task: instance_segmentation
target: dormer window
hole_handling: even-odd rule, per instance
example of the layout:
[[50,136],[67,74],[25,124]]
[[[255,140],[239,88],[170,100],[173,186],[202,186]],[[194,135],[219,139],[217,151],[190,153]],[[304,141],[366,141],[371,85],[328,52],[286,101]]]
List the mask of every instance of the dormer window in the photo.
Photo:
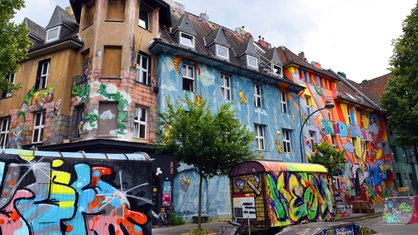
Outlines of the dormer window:
[[282,67],[278,65],[273,64],[272,67],[272,71],[275,75],[282,76]]
[[180,32],[180,39],[179,41],[181,45],[193,48],[195,47],[195,41],[193,36],[182,32]]
[[256,57],[248,55],[246,55],[247,61],[247,67],[253,68],[254,69],[258,69],[258,59]]
[[46,43],[58,40],[60,34],[60,30],[61,28],[62,27],[58,26],[47,30]]
[[229,52],[228,48],[217,44],[216,47],[216,56],[220,58],[228,60],[229,58]]

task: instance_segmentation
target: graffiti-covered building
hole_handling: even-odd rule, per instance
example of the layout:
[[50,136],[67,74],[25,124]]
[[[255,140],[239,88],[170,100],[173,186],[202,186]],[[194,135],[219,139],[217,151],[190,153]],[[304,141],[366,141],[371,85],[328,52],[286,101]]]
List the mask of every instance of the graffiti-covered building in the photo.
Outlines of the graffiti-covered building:
[[[179,101],[187,96],[197,99],[201,98],[209,101],[211,110],[215,113],[220,104],[231,102],[236,116],[240,119],[242,124],[253,130],[256,136],[256,140],[253,144],[253,149],[259,159],[266,159],[290,162],[299,161],[300,154],[299,149],[298,131],[301,125],[298,93],[304,89],[285,77],[282,68],[282,63],[275,48],[254,40],[251,34],[242,27],[232,30],[210,21],[205,18],[175,9],[172,9],[173,27],[161,27],[161,37],[154,40],[150,46],[150,51],[158,57],[156,76],[159,89],[157,96],[157,107],[162,111],[166,108],[166,97],[173,101]],[[177,169],[179,173],[175,176],[173,191],[173,203],[175,212],[186,217],[197,213],[199,176],[188,166],[180,165]],[[209,216],[228,217],[231,213],[229,180],[226,176],[204,181],[203,200],[203,212]]]
[[[336,180],[337,188],[349,202],[357,197],[374,203],[383,203],[384,197],[389,196],[394,186],[394,176],[391,161],[391,156],[388,142],[387,127],[382,110],[378,104],[368,97],[368,93],[356,83],[347,79],[343,73],[336,73],[328,69],[323,69],[318,62],[308,62],[303,52],[297,55],[282,46],[278,51],[284,63],[284,73],[300,85],[306,87],[300,101],[300,108],[303,118],[310,117],[302,131],[303,144],[305,153],[308,159],[313,153],[313,145],[326,142],[344,151],[347,162],[340,170],[341,175]],[[335,107],[331,109],[323,109],[327,101],[333,103]]]

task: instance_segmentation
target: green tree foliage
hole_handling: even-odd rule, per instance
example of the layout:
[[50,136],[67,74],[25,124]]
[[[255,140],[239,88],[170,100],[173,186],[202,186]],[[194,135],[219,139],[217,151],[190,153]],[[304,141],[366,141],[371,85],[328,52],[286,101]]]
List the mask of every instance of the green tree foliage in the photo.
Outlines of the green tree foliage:
[[396,143],[403,147],[411,147],[417,157],[418,129],[418,6],[412,10],[410,15],[405,19],[402,26],[403,34],[392,42],[394,49],[390,60],[391,70],[391,74],[380,101],[382,106],[385,110],[389,126],[397,136]]
[[346,162],[344,151],[342,151],[334,147],[328,143],[326,142],[322,142],[321,144],[317,145],[314,146],[313,151],[314,149],[314,154],[310,157],[309,162],[312,163],[323,165],[327,169],[330,176],[334,176],[339,175],[337,171],[339,166],[344,163]]
[[10,84],[6,76],[10,74],[14,74],[18,68],[18,63],[25,59],[27,54],[28,48],[30,47],[31,43],[28,37],[29,31],[24,23],[16,24],[11,21],[17,11],[25,6],[25,0],[0,0],[0,43],[1,47],[0,54],[0,92],[12,92],[20,87],[20,85],[14,85]]
[[158,143],[154,146],[158,152],[171,152],[177,162],[182,162],[192,166],[200,174],[199,193],[198,231],[201,229],[201,212],[202,188],[203,178],[209,178],[219,175],[227,175],[232,167],[241,162],[255,158],[250,148],[250,144],[254,139],[254,134],[244,126],[240,124],[240,120],[235,117],[235,111],[230,109],[231,103],[221,105],[218,109],[216,114],[213,114],[208,107],[206,100],[193,100],[188,97],[180,102],[173,103],[166,97],[167,106],[164,112],[157,112],[159,129],[157,131]]

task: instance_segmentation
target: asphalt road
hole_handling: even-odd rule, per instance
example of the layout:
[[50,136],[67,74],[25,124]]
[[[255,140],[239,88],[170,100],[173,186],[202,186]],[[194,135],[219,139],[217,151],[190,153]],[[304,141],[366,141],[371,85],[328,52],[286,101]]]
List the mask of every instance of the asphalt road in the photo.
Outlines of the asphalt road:
[[418,233],[418,223],[402,225],[396,224],[390,224],[382,223],[382,219],[380,218],[376,218],[372,219],[355,222],[358,224],[360,224],[375,231],[377,235],[417,235]]

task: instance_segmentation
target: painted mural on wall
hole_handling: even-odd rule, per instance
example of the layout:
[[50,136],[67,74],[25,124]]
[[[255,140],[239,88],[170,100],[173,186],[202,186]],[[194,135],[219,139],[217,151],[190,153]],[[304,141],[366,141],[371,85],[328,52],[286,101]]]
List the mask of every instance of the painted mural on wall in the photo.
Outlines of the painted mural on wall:
[[[75,85],[73,89],[72,94],[76,96],[78,103],[88,104],[90,100],[97,97],[101,100],[114,101],[118,103],[117,107],[118,111],[117,118],[117,129],[110,131],[109,135],[116,136],[125,136],[127,133],[126,119],[128,115],[128,108],[132,101],[130,95],[125,91],[119,91],[117,86],[111,84],[96,82],[87,83],[79,85]],[[106,111],[101,115],[99,115],[99,110],[95,109],[96,110],[85,110],[83,117],[83,121],[79,127],[81,132],[85,131],[89,131],[98,128],[98,121],[101,119],[107,119],[116,117],[116,114],[112,114],[111,110]]]
[[30,155],[3,155],[0,164],[0,183],[1,187],[0,214],[0,234],[65,234],[70,235],[97,234],[151,234],[150,210],[151,206],[151,191],[148,185],[149,177],[151,173],[149,163],[145,161],[135,161],[135,165],[126,160],[107,160],[66,158],[34,157]]
[[[384,198],[389,196],[394,187],[392,168],[390,161],[391,156],[383,117],[374,113],[358,117],[359,111],[351,107],[344,103],[338,103],[333,111],[333,121],[328,121],[328,110],[323,110],[311,116],[310,120],[304,128],[304,145],[307,157],[313,154],[311,147],[310,130],[317,134],[313,137],[316,144],[325,141],[332,143],[331,138],[334,140],[334,144],[340,148],[345,150],[345,155],[347,162],[346,166],[341,168],[340,191],[349,203],[355,197],[359,197],[372,203],[384,203]],[[320,76],[310,76],[306,73],[293,68],[292,77],[294,80],[307,88],[305,92],[310,97],[310,106],[307,105],[306,101],[302,96],[300,108],[304,117],[317,110],[317,107],[324,107],[326,101],[328,97],[336,97],[335,90],[325,89],[318,85],[322,83]]]
[[405,196],[403,197],[391,197],[385,198],[385,204],[384,211],[382,219],[383,223],[390,224],[410,224],[418,222],[418,196]]
[[[26,121],[26,116],[28,111],[35,111],[44,109],[44,105],[46,104],[54,101],[54,92],[56,88],[56,84],[46,89],[36,90],[34,86],[29,90],[25,96],[20,109],[19,109],[17,118],[21,117],[22,116],[24,121]],[[60,105],[62,101],[60,101],[56,103],[56,112],[54,109],[54,115],[58,115]]]
[[[183,164],[178,168],[178,172],[173,181],[173,196],[172,201],[174,208],[174,212],[182,216],[187,220],[191,220],[192,216],[197,215],[198,211],[199,178],[199,174]],[[230,218],[231,212],[229,181],[228,177],[224,176],[225,177],[215,177],[211,179],[204,179],[203,183],[202,198],[202,213],[209,216],[220,218]]]

